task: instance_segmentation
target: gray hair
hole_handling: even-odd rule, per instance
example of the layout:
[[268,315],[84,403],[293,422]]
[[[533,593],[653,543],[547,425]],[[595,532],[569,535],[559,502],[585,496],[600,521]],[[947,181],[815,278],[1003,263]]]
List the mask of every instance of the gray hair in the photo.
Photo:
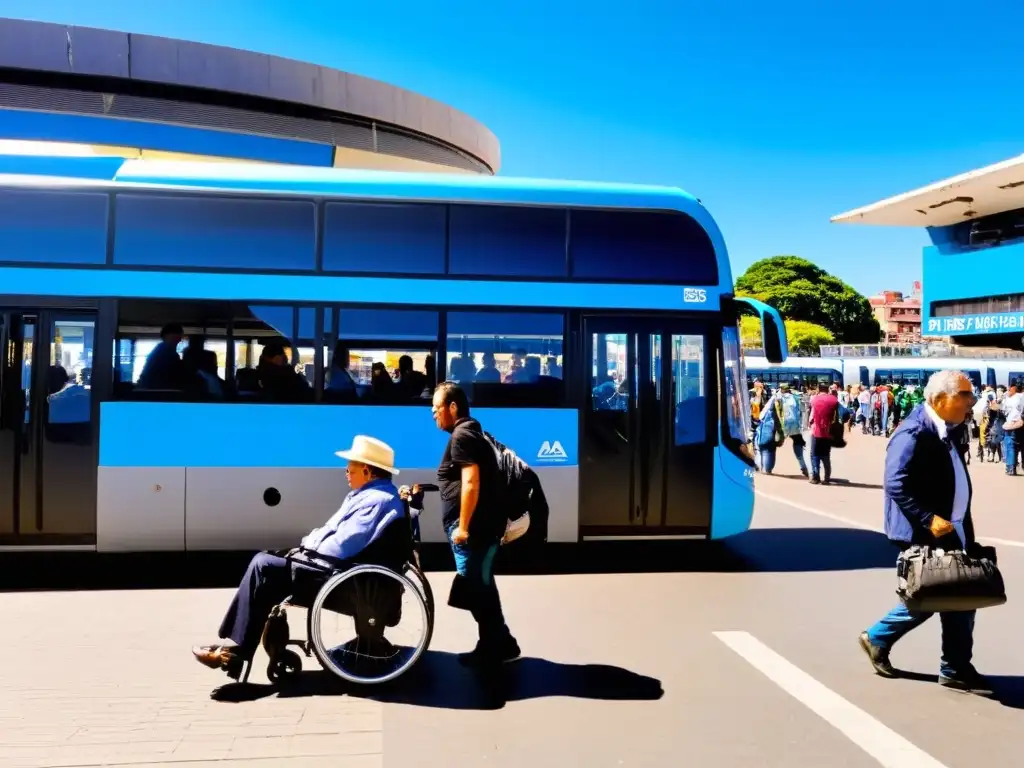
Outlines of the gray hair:
[[962,371],[954,370],[943,370],[935,373],[930,377],[924,389],[924,397],[928,403],[934,403],[939,394],[945,394],[949,396],[955,396],[960,390],[962,380],[968,378]]

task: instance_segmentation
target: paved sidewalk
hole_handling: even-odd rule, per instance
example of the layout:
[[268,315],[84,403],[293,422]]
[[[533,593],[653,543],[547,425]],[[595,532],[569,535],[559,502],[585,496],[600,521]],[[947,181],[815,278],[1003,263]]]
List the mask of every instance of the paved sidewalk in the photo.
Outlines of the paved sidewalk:
[[346,697],[271,698],[235,704],[210,700],[209,691],[226,677],[196,664],[189,651],[192,644],[216,641],[210,620],[225,608],[227,593],[222,590],[0,593],[6,647],[14,650],[0,667],[0,767],[17,768],[32,766],[127,765],[167,762],[179,766],[195,761],[260,759],[258,764],[287,766],[338,765],[354,768],[376,768],[382,765],[382,706],[376,702]]

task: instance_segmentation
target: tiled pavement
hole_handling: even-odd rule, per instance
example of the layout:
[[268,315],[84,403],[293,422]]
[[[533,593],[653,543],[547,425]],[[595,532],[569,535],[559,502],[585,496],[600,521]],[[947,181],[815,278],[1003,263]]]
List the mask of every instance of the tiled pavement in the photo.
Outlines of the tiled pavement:
[[327,756],[354,768],[375,768],[382,764],[382,706],[374,701],[347,697],[266,698],[238,704],[212,700],[208,694],[219,679],[218,674],[195,664],[187,650],[196,642],[212,642],[209,619],[223,609],[225,594],[222,590],[150,591],[9,593],[0,595],[5,648],[10,649],[0,669],[0,767],[13,768],[32,766],[124,765],[170,762],[179,765],[226,759],[285,766],[324,765]]

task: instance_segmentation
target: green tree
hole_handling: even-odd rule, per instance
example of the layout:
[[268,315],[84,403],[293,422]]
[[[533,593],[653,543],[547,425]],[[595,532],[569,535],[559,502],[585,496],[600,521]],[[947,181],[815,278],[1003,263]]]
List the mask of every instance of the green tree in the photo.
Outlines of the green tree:
[[[790,353],[814,356],[820,354],[819,345],[834,343],[834,334],[826,328],[807,321],[784,319]],[[742,316],[740,325],[741,339],[744,346],[751,347],[761,346],[761,331],[759,319],[751,316]]]
[[779,255],[760,260],[751,265],[736,281],[736,295],[757,298],[775,308],[787,319],[805,321],[833,332],[835,341],[849,343],[877,343],[881,337],[881,330],[867,299],[840,279],[826,272],[808,260],[793,255]]

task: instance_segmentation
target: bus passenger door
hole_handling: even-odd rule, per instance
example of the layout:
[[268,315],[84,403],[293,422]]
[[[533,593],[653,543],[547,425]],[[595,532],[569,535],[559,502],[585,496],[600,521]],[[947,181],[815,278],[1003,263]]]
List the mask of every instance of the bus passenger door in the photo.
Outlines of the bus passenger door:
[[710,518],[713,441],[709,440],[706,382],[706,336],[698,329],[645,318],[585,318],[583,336],[585,343],[580,474],[580,528],[584,538],[707,534]]
[[690,332],[666,334],[667,350],[664,366],[666,379],[671,384],[666,398],[667,417],[664,423],[671,425],[667,437],[667,465],[664,472],[666,501],[660,523],[666,530],[684,533],[709,528],[712,500],[712,482],[714,457],[713,418],[718,413],[716,400],[708,391],[716,392],[717,376],[708,374],[709,351],[705,333]]
[[3,354],[0,370],[0,544],[51,546],[94,543],[97,463],[96,436],[91,399],[91,373],[94,342],[95,316],[91,314],[25,310],[0,314]]

